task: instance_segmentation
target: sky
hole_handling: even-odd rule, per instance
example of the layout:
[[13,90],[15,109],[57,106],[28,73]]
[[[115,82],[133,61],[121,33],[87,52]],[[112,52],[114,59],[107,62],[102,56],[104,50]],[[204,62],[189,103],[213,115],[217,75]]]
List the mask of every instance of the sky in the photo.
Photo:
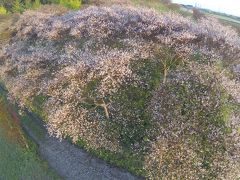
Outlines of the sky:
[[240,0],[172,0],[172,2],[177,3],[196,6],[202,8],[204,8],[220,12],[222,12],[233,15],[238,16],[240,17]]

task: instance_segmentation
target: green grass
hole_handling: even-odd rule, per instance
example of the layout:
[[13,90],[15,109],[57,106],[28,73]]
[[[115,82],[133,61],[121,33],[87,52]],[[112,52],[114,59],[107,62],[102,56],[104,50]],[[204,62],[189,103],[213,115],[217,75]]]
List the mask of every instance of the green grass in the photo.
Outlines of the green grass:
[[5,14],[7,14],[7,10],[2,6],[0,6],[0,15]]
[[15,112],[16,109],[9,104],[6,99],[6,93],[2,91],[0,93],[0,155],[0,179],[7,179],[11,180],[26,179],[26,180],[31,179],[38,180],[57,179],[61,179],[56,174],[56,173],[51,170],[48,165],[45,161],[41,160],[37,152],[37,148],[36,144],[31,141],[24,133],[21,128],[19,116]]
[[31,148],[28,148],[28,149],[8,140],[9,139],[5,138],[5,134],[4,129],[0,128],[0,179],[9,179],[14,180],[23,179],[27,180],[34,179],[34,180],[61,179],[52,171],[50,171],[47,163],[39,159],[39,158],[36,151],[36,147],[32,142],[30,145]]
[[33,112],[39,117],[43,119],[46,119],[46,115],[43,110],[44,103],[45,103],[48,98],[48,97],[41,94],[36,96],[35,96],[32,101],[33,102],[30,102],[28,103],[29,109]]
[[82,2],[81,0],[60,0],[59,3],[70,9],[74,9],[75,10],[80,9]]
[[29,117],[28,115],[24,114],[25,115],[21,116],[21,123],[25,125],[26,126],[31,129],[32,133],[33,132],[37,139],[41,140],[42,139],[46,136],[45,135],[46,131],[45,133],[41,126],[38,124]]

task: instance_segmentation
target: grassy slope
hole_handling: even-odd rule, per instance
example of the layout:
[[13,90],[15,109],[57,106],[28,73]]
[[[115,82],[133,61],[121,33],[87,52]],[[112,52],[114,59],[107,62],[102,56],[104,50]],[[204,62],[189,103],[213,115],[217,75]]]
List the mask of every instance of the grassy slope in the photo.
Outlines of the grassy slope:
[[0,91],[0,179],[44,179],[60,179],[53,171],[49,169],[48,164],[40,159],[37,153],[37,146],[29,139],[25,135],[21,128],[20,124],[20,120],[15,112],[15,110],[12,106],[8,104],[4,93]]
[[51,171],[48,168],[48,167],[47,163],[40,160],[37,154],[33,144],[29,145],[32,147],[29,149],[27,149],[13,142],[12,142],[5,138],[5,134],[4,130],[0,128],[0,150],[1,148],[0,155],[0,179],[34,179],[38,180],[47,179],[61,179]]

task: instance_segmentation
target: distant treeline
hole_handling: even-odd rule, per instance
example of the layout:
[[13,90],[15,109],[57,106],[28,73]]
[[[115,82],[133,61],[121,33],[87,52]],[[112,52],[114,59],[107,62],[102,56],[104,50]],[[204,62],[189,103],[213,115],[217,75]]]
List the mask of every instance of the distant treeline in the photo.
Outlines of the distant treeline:
[[38,8],[43,4],[61,4],[65,6],[66,7],[73,9],[79,9],[82,3],[82,0],[0,0],[0,14],[12,13],[17,12],[22,12],[26,9],[34,9]]

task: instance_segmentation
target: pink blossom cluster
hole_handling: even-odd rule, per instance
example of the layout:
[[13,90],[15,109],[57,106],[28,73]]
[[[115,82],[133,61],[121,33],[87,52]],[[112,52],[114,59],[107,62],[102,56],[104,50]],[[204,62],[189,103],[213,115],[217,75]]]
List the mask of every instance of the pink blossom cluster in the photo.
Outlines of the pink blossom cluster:
[[227,58],[236,61],[239,57],[240,40],[237,33],[229,27],[223,26],[214,19],[208,18],[204,18],[197,22],[193,22],[190,18],[183,17],[177,14],[171,13],[159,14],[152,10],[131,8],[132,7],[124,8],[117,6],[111,7],[90,7],[80,11],[72,12],[62,16],[51,16],[48,14],[34,14],[27,12],[24,14],[17,28],[17,38],[22,38],[26,36],[43,38],[51,40],[67,37],[71,37],[75,39],[89,38],[91,39],[103,41],[105,39],[118,39],[122,40],[131,37],[131,39],[142,39],[148,42],[161,43],[174,47],[177,51],[188,54],[196,51],[214,57],[214,55],[217,57]]

